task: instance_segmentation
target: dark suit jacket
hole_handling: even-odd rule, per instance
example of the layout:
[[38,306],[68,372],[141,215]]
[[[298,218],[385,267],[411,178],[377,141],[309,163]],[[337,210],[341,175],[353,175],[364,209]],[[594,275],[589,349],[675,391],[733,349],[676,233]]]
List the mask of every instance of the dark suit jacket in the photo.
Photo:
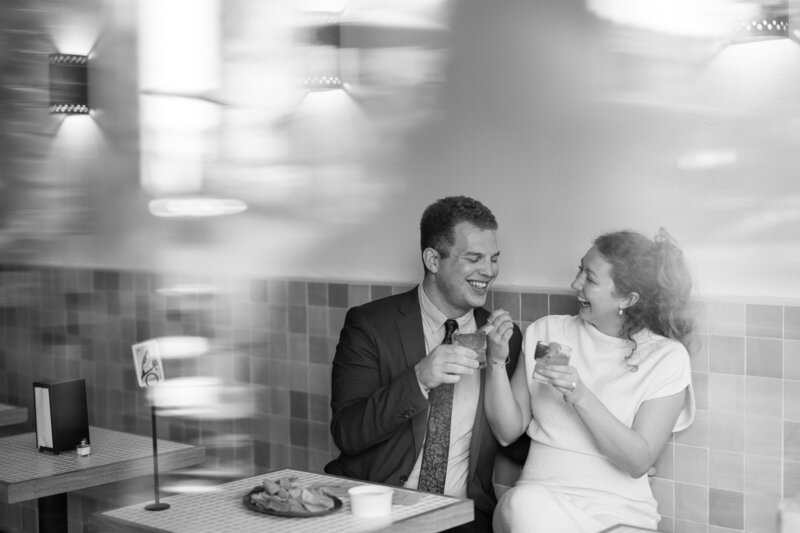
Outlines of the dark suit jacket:
[[[416,286],[413,290],[352,308],[348,311],[334,358],[332,376],[332,437],[341,454],[324,468],[327,473],[400,486],[405,483],[422,448],[426,430],[429,403],[420,390],[414,367],[426,354],[421,311]],[[484,413],[483,400],[485,375],[482,371],[479,403],[475,418],[470,448],[467,493],[479,510],[492,514],[496,502],[492,481],[495,454],[499,446],[490,430]],[[515,325],[510,344],[511,362],[506,366],[510,376],[518,361],[522,338],[519,328]],[[478,328],[486,323],[489,311],[478,307],[474,312]],[[525,436],[519,446],[524,453],[515,459],[524,461],[528,442]]]

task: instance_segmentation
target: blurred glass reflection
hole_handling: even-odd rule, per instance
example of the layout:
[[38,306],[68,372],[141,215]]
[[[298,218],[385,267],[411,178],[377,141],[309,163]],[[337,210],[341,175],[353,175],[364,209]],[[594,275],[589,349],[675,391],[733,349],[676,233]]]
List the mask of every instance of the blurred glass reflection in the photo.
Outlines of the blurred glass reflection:
[[242,418],[249,416],[253,413],[253,403],[248,387],[241,385],[226,384],[221,379],[213,377],[183,377],[168,379],[158,385],[148,389],[148,396],[153,405],[158,407],[159,416],[170,417],[183,417],[199,419],[218,420]]
[[202,356],[210,351],[210,343],[208,339],[202,337],[180,336],[170,336],[168,337],[162,337],[155,339],[158,343],[160,356],[164,359],[182,359]]

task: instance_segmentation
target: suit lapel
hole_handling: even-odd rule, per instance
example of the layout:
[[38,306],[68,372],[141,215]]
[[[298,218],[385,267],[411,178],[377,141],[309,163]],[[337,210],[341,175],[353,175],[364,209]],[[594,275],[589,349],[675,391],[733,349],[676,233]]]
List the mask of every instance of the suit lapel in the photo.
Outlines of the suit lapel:
[[[418,295],[418,286],[411,291],[407,292],[401,300],[399,308],[400,315],[396,322],[403,355],[408,369],[414,366],[426,356],[426,351],[421,312]],[[426,431],[427,417],[417,416],[412,419],[412,432],[414,440],[415,458],[421,452]]]

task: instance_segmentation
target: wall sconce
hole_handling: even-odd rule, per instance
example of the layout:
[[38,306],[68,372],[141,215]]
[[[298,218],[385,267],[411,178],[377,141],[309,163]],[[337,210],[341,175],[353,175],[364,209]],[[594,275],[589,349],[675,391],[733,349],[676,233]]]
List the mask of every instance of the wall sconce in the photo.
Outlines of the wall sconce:
[[304,65],[305,72],[299,83],[303,88],[313,91],[339,89],[343,86],[340,74],[340,60],[339,56],[341,40],[341,18],[339,13],[329,12],[307,12],[307,20],[301,40],[305,46]]
[[51,114],[88,114],[90,110],[88,104],[88,56],[65,54],[49,54],[50,104],[49,109]]
[[736,23],[734,27],[732,40],[735,44],[761,41],[770,39],[789,38],[788,3],[784,0],[779,0],[775,2],[766,2],[751,16]]

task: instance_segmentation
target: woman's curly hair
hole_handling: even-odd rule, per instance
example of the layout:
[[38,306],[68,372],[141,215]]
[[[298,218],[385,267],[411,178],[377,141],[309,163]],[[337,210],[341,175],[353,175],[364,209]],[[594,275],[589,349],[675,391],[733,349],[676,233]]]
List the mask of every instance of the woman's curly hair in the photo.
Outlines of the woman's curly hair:
[[654,240],[632,231],[619,231],[602,235],[593,242],[597,249],[612,266],[612,276],[618,295],[625,295],[634,292],[639,293],[639,300],[633,305],[624,310],[624,318],[620,334],[633,343],[632,356],[636,349],[636,341],[631,336],[644,327],[657,334],[677,340],[690,350],[692,343],[693,319],[689,314],[690,295],[692,288],[692,279],[682,253],[668,233],[661,227]]

